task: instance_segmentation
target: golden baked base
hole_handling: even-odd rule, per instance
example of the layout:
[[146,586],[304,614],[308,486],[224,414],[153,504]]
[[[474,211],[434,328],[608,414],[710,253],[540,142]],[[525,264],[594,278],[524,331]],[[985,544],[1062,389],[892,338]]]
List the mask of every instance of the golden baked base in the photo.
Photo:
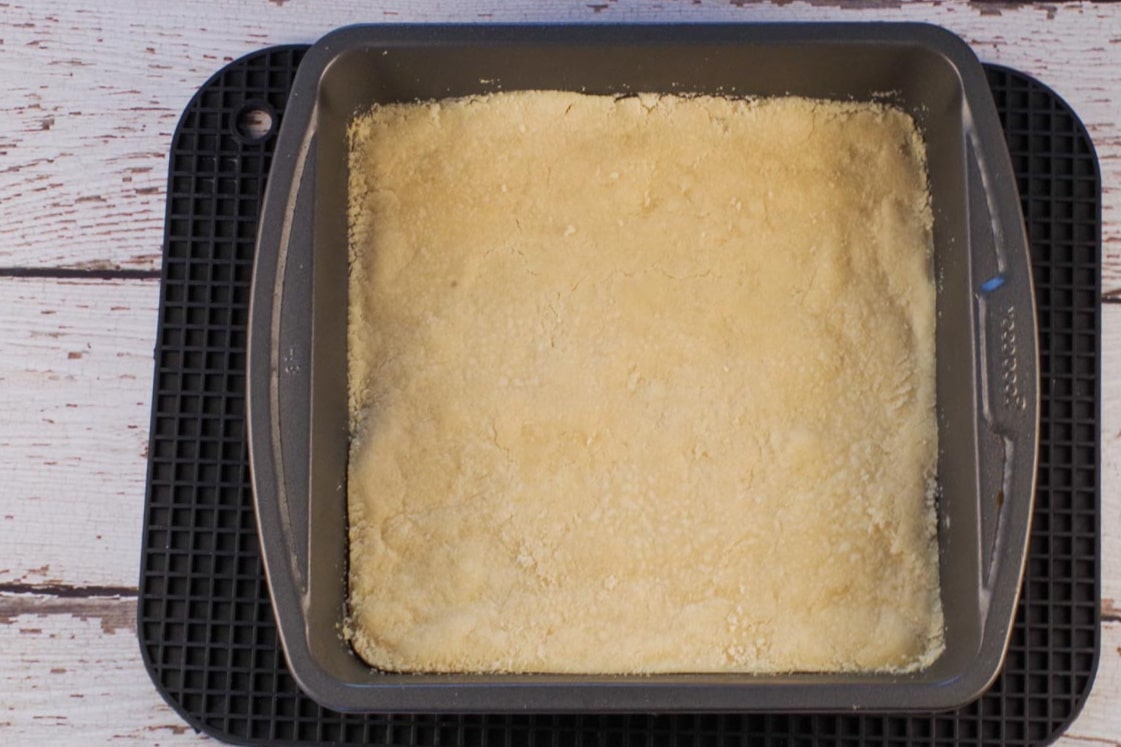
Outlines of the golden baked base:
[[555,92],[524,92],[377,108],[351,126],[349,379],[352,428],[349,486],[351,616],[345,631],[362,658],[377,667],[401,671],[622,673],[912,670],[930,663],[943,648],[932,484],[936,457],[934,366],[935,293],[931,276],[931,220],[922,143],[909,116],[885,106],[788,98],[753,101],[645,95],[620,99]]

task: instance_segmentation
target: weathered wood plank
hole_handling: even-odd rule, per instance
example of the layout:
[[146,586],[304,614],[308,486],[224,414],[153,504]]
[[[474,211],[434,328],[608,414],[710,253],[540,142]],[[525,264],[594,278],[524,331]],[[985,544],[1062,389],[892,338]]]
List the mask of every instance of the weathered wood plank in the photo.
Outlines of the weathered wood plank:
[[92,281],[0,278],[0,451],[0,584],[48,585],[53,584],[135,587],[138,571],[138,541],[141,532],[158,281]]
[[839,6],[825,2],[774,5],[747,0],[649,3],[630,1],[588,3],[481,0],[460,4],[387,0],[375,8],[348,0],[319,0],[313,12],[303,3],[181,3],[175,4],[110,2],[93,5],[77,0],[45,4],[14,2],[5,8],[0,53],[0,86],[9,93],[0,104],[0,189],[0,266],[158,267],[163,217],[167,151],[178,115],[194,91],[227,60],[274,43],[310,42],[333,27],[353,22],[446,21],[504,21],[635,22],[886,20],[933,21],[960,33],[985,60],[1004,63],[1035,74],[1067,98],[1087,123],[1101,157],[1105,186],[1105,244],[1110,260],[1105,274],[1107,291],[1121,292],[1121,98],[1116,95],[1116,72],[1121,66],[1121,16],[1113,4],[970,4],[930,0],[893,7]]
[[[1110,610],[1121,622],[1121,304],[1108,304],[1103,307],[1102,372],[1101,384],[1102,396],[1101,430],[1102,438],[1101,490],[1102,556],[1102,589],[1103,607]],[[1121,711],[1119,711],[1116,732],[1121,736]]]
[[1058,744],[1104,747],[1121,747],[1121,711],[1117,708],[1121,700],[1121,304],[1108,304],[1103,307],[1101,382],[1102,393],[1101,552],[1103,635],[1098,673],[1091,696],[1083,712]]
[[145,672],[135,634],[135,598],[76,599],[0,593],[0,651],[4,652],[0,669],[0,742],[11,745],[48,744],[129,744],[158,745],[214,743],[197,735],[161,698]]

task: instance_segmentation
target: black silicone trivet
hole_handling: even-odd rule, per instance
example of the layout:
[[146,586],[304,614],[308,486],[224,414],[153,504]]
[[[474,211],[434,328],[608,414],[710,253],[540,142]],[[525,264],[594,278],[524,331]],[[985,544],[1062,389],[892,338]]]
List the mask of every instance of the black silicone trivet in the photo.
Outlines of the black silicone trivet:
[[[171,152],[138,619],[142,653],[157,688],[191,725],[220,739],[243,744],[336,742],[350,744],[644,747],[690,745],[903,745],[1038,744],[1052,740],[1080,710],[1096,670],[1099,641],[1099,484],[1100,182],[1091,142],[1075,114],[1047,88],[1020,73],[994,66],[987,69],[1018,177],[1032,248],[1041,337],[1042,423],[1038,492],[1027,575],[1004,672],[985,696],[954,713],[905,715],[443,716],[355,716],[327,712],[301,693],[286,669],[278,642],[260,558],[248,474],[244,419],[246,321],[257,214],[278,126],[303,46],[264,50],[230,64],[205,85],[183,113]],[[271,114],[274,129],[256,141],[243,118],[252,109]]]

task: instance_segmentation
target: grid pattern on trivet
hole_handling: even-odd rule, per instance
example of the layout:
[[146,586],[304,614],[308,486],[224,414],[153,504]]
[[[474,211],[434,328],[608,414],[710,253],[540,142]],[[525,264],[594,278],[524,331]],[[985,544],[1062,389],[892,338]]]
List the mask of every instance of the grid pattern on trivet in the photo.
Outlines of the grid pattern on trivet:
[[1100,192],[1096,160],[1088,136],[1071,110],[1043,85],[1015,71],[993,67],[987,69],[1013,157],[1032,246],[1041,336],[1042,423],[1038,494],[1025,584],[1004,672],[984,697],[959,711],[930,715],[616,715],[536,716],[342,715],[321,708],[297,690],[280,651],[260,558],[250,490],[244,427],[244,374],[247,313],[257,214],[275,137],[254,142],[238,129],[238,115],[247,108],[265,108],[278,124],[303,48],[272,48],[232,63],[207,83],[185,111],[173,141],[156,362],[138,628],[145,663],[162,693],[194,726],[224,740],[242,743],[316,743],[555,747],[582,744],[610,747],[755,744],[900,745],[1038,744],[1055,737],[1079,709],[1092,681],[1098,650],[1098,588]]

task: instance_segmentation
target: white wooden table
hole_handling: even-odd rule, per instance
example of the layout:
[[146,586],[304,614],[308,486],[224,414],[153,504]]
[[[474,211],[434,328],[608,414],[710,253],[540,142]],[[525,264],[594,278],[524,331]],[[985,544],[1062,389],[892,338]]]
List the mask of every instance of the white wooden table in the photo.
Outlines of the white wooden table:
[[135,633],[135,611],[168,148],[178,116],[196,88],[227,61],[267,45],[311,41],[335,26],[362,21],[608,21],[930,20],[960,33],[985,61],[1000,62],[1034,74],[1064,96],[1085,121],[1098,149],[1104,184],[1105,305],[1103,327],[1103,620],[1101,661],[1092,697],[1062,744],[1121,745],[1121,5],[922,2],[880,9],[842,8],[823,1],[776,5],[750,0],[631,1],[437,0],[282,0],[139,2],[13,0],[0,3],[0,377],[0,744],[182,744],[203,741],[162,701],[143,670]]

